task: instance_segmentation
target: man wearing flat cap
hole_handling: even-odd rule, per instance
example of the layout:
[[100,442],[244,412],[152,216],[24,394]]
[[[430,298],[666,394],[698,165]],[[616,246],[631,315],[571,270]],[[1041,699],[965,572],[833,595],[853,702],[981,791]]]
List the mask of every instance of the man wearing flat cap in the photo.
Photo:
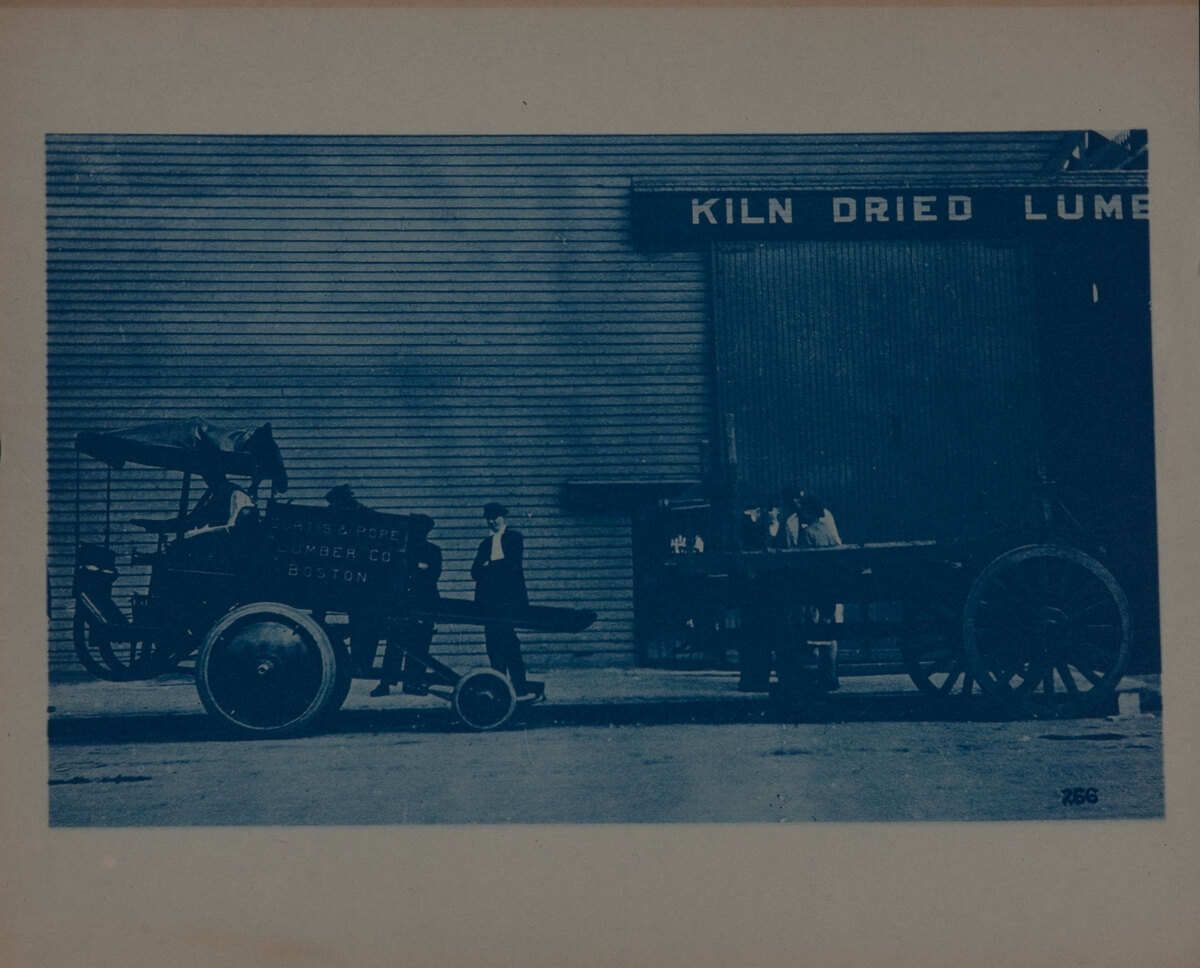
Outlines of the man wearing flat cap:
[[[496,502],[488,502],[482,510],[490,534],[480,542],[470,573],[476,584],[475,599],[482,607],[486,619],[488,611],[501,615],[526,606],[529,602],[523,567],[523,537],[520,532],[507,527],[508,509]],[[513,625],[500,620],[485,622],[485,644],[491,668],[508,675],[518,698],[541,698],[544,694],[544,683],[527,680],[519,641]]]

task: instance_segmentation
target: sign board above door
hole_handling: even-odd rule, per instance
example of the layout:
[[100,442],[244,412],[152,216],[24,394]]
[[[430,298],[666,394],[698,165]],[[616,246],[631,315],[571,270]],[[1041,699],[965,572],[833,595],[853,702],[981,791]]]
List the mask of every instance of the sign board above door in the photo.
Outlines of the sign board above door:
[[1149,216],[1149,198],[1146,190],[1127,186],[1082,188],[1055,186],[1003,188],[910,188],[722,191],[718,189],[668,190],[633,188],[630,226],[635,247],[661,251],[698,249],[715,242],[754,242],[828,240],[866,241],[970,238],[1061,237],[1062,233],[1099,229],[1105,231],[1145,231]]

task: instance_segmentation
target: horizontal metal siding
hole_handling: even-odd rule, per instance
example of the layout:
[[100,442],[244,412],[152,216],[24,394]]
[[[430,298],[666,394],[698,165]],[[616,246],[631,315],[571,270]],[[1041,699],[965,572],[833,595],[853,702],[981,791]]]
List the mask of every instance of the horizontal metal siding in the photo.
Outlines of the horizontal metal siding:
[[[498,158],[485,149],[468,166],[442,149],[414,166],[414,146],[402,143],[375,152],[378,164],[331,165],[303,160],[320,146],[292,146],[273,164],[274,145],[227,144],[215,151],[187,147],[176,156],[133,151],[123,138],[80,154],[69,139],[51,139],[48,157],[50,400],[55,665],[66,664],[74,433],[197,412],[231,424],[270,419],[293,476],[289,498],[317,502],[331,484],[349,480],[365,502],[381,509],[428,511],[439,520],[434,536],[446,554],[445,593],[471,595],[467,569],[482,528],[480,505],[497,496],[512,505],[515,525],[526,531],[530,592],[539,603],[588,605],[602,615],[595,628],[580,636],[528,636],[528,649],[622,662],[632,656],[628,529],[560,510],[559,490],[566,479],[595,476],[635,479],[695,473],[696,441],[707,425],[705,277],[695,256],[642,259],[624,245],[628,179],[579,179],[590,159],[558,150],[524,192],[494,182]],[[176,477],[129,468],[113,475],[113,534],[123,552],[148,542],[125,524],[136,513],[171,513]],[[82,506],[84,534],[98,534],[105,472],[90,467]],[[292,218],[288,194],[297,180],[323,199]],[[477,632],[444,635],[441,648],[482,654]],[[126,590],[144,581],[144,573],[129,568]],[[513,170],[528,176],[534,162],[523,157]],[[237,200],[212,206],[214,190]]]
[[[917,177],[946,170],[980,174],[1038,170],[1060,135],[1016,135],[812,137],[411,137],[373,138],[61,135],[47,138],[51,638],[53,666],[68,666],[70,565],[75,505],[73,435],[197,413],[232,425],[270,419],[292,474],[291,498],[316,502],[330,484],[348,480],[367,503],[384,510],[424,510],[439,519],[433,536],[445,549],[447,594],[470,594],[466,570],[481,529],[478,508],[486,498],[505,499],[527,537],[531,593],[538,602],[593,606],[602,619],[583,636],[529,637],[530,650],[606,661],[632,658],[629,533],[623,521],[564,512],[558,488],[569,479],[645,480],[696,476],[698,442],[711,425],[706,263],[691,254],[639,255],[628,244],[628,192],[636,180]],[[131,515],[172,512],[174,478],[155,471],[131,469],[113,474],[114,534],[123,552],[147,542],[125,524]],[[102,470],[86,467],[81,507],[84,536],[101,531]],[[479,653],[479,636],[455,633],[454,647]]]

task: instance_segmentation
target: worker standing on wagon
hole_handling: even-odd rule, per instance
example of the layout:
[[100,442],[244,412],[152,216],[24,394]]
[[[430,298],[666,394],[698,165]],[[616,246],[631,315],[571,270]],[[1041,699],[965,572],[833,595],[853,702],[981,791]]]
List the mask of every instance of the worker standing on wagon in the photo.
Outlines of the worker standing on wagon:
[[742,550],[748,552],[774,551],[786,548],[788,538],[782,510],[785,504],[776,497],[744,509],[741,523],[742,527]]
[[[841,545],[842,541],[832,514],[820,499],[802,489],[792,489],[785,502],[788,506],[784,543],[788,548],[831,546]],[[812,515],[814,511],[818,514],[814,522]]]
[[[737,630],[739,669],[738,690],[745,692],[766,692],[769,688],[773,652],[786,641],[787,631],[794,623],[789,621],[790,594],[779,579],[779,573],[768,572],[745,584],[746,595],[741,627]],[[779,551],[787,548],[787,532],[782,510],[786,503],[778,497],[772,497],[743,512],[742,551],[754,553]]]
[[481,605],[485,620],[485,645],[491,667],[508,676],[518,698],[544,698],[544,683],[527,680],[520,644],[513,625],[502,619],[488,621],[488,613],[502,614],[527,606],[529,602],[523,567],[523,537],[520,532],[507,527],[508,509],[496,502],[488,502],[482,510],[490,535],[481,541],[471,568],[471,575],[476,584],[475,601]]
[[[795,528],[795,545],[801,547],[829,547],[840,546],[842,542],[832,515],[823,502],[812,495],[801,492],[799,496],[794,498],[794,510],[787,520],[789,540],[792,544],[793,524]],[[817,649],[817,687],[830,691],[839,688],[836,668],[837,650],[837,641],[833,639],[814,642]],[[820,601],[811,607],[811,618],[813,622],[831,627],[842,620],[843,606],[831,601]]]
[[389,695],[391,686],[402,680],[402,692],[411,695],[424,695],[429,693],[425,679],[427,668],[422,660],[428,657],[435,628],[434,617],[440,600],[438,583],[442,570],[442,554],[440,548],[427,539],[435,524],[434,519],[424,514],[410,514],[404,561],[404,614],[388,632],[379,685],[369,694],[374,697]]

